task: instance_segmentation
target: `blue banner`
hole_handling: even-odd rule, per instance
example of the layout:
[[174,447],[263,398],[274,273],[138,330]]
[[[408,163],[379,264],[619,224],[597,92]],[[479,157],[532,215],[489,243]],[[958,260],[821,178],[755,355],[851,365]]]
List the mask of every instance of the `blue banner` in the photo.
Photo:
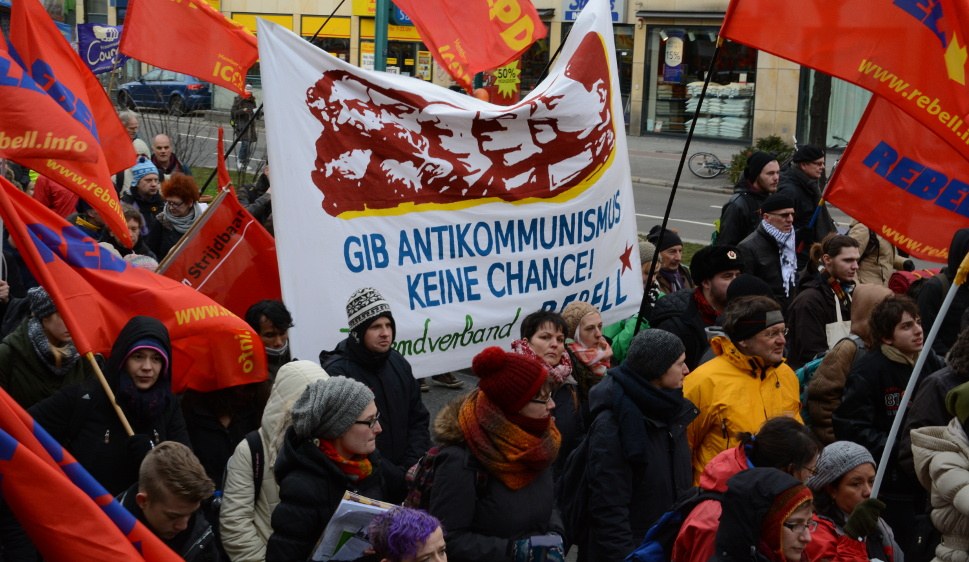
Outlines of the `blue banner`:
[[78,42],[78,53],[94,74],[100,74],[121,66],[129,58],[119,52],[119,44],[122,30],[122,26],[111,26],[99,24],[77,24]]

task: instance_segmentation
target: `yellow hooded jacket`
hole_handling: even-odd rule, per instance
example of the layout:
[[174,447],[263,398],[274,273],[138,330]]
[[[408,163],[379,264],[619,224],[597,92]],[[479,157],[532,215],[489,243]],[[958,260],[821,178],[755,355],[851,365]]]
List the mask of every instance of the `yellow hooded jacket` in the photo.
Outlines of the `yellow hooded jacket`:
[[800,414],[799,383],[793,370],[785,363],[769,366],[759,357],[746,355],[739,351],[727,337],[719,336],[711,340],[711,348],[717,356],[701,365],[684,379],[684,394],[701,412],[688,427],[687,435],[692,450],[694,481],[696,486],[705,465],[718,454],[738,444],[738,434],[744,432],[756,433],[767,419],[782,415],[791,416],[803,423]]

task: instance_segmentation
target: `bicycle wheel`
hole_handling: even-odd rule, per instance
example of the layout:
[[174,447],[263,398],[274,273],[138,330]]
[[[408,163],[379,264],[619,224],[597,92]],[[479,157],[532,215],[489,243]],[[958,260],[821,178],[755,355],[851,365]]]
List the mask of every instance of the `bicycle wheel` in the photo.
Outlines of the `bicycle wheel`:
[[707,179],[713,178],[720,174],[725,168],[721,161],[714,154],[705,152],[697,152],[690,156],[688,163],[690,171],[695,175],[702,178]]

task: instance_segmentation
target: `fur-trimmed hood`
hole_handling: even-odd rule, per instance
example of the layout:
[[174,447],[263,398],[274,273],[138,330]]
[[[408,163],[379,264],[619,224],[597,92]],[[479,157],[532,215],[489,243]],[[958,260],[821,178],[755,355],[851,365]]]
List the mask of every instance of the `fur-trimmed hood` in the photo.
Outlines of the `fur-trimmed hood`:
[[458,418],[461,407],[470,394],[467,394],[450,402],[441,409],[435,418],[432,429],[434,442],[442,446],[456,445],[464,442],[465,438],[461,430]]

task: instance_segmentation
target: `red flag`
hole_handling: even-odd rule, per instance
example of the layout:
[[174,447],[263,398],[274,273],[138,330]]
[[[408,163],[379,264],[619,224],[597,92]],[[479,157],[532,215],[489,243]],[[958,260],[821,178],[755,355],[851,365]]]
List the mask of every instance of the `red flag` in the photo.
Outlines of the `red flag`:
[[442,68],[446,69],[453,78],[470,92],[474,75],[479,72],[497,68],[520,56],[534,42],[546,36],[547,31],[536,10],[529,0],[468,1],[464,0],[395,0],[395,4],[410,17],[424,42]]
[[4,391],[0,389],[0,488],[4,499],[34,544],[46,560],[99,561],[122,561],[141,560],[174,562],[181,559],[124,508],[65,450]]
[[135,161],[135,153],[125,128],[119,119],[111,101],[100,83],[59,31],[47,12],[38,0],[18,0],[12,7],[10,19],[10,43],[25,68],[30,69],[32,77],[77,121],[90,130],[100,143],[104,153],[108,172],[116,173],[132,166]]
[[130,0],[120,45],[122,53],[159,67],[191,75],[227,88],[240,94],[244,92],[245,78],[248,71],[258,58],[256,38],[241,25],[226,18],[204,0]]
[[0,118],[4,126],[0,133],[0,157],[18,161],[23,159],[47,157],[57,159],[93,162],[99,158],[100,150],[93,135],[79,123],[69,119],[62,108],[38,85],[10,55],[4,36],[0,31],[0,98],[4,99],[0,107]]
[[[24,154],[11,158],[73,191],[99,212],[106,225],[122,243],[130,247],[130,236],[110,173],[122,170],[133,164],[135,155],[129,138],[101,85],[58,31],[50,17],[37,0],[23,0],[16,3],[11,12],[11,31],[7,47],[10,56],[59,107],[59,111],[48,111],[39,103],[28,116],[40,126],[47,124],[52,144],[58,140],[75,149],[83,142],[90,154],[81,161],[77,158],[62,158],[54,151],[32,155]],[[89,133],[85,138],[74,132],[80,127]]]
[[129,319],[136,315],[152,316],[162,321],[169,330],[173,347],[173,392],[180,393],[189,388],[203,392],[265,380],[267,371],[263,343],[249,326],[227,309],[190,287],[143,269],[133,268],[78,229],[0,177],[0,215],[31,272],[50,293],[80,352],[109,353],[114,338]]
[[218,185],[220,189],[225,189],[232,185],[231,177],[226,164],[224,150],[224,132],[222,127],[218,127],[217,154],[217,173]]
[[874,96],[837,167],[825,195],[826,199],[851,216],[858,219],[894,245],[918,258],[936,262],[946,262],[952,233],[969,225],[969,162],[950,146],[897,107],[878,96]]
[[898,0],[874,3],[870,0],[808,0],[800,2],[778,2],[774,0],[731,0],[721,32],[723,36],[844,79],[884,97],[940,136],[962,154],[969,156],[969,93],[965,81],[966,51],[964,47],[966,27],[959,28],[958,43],[954,33],[943,30],[943,21],[954,25],[966,14],[932,0]]
[[263,299],[282,299],[274,239],[240,203],[232,191],[223,191],[214,200],[203,216],[183,238],[179,245],[161,264],[158,273],[192,287],[242,317],[251,305]]

